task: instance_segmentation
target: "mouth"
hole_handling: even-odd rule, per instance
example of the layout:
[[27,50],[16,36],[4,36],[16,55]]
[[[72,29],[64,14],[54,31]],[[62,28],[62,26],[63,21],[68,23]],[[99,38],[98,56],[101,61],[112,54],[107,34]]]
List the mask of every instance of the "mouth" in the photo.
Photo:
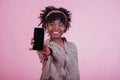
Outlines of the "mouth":
[[52,35],[53,34],[57,35],[61,33],[58,31],[52,31]]
[[51,38],[57,38],[61,37],[63,33],[61,32],[63,31],[57,30],[53,30],[49,32]]

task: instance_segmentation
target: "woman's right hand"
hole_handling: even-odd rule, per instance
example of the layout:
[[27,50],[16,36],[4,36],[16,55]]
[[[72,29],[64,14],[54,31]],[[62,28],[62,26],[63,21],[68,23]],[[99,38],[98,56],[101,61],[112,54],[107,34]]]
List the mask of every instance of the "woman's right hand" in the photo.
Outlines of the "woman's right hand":
[[31,42],[32,48],[29,48],[29,50],[33,50],[34,43],[34,39],[32,37]]
[[[40,53],[38,54],[42,54],[46,56],[49,56],[51,52],[48,46],[47,46],[46,42],[44,42],[44,46],[43,50],[36,50]],[[31,42],[32,47],[33,47],[34,43],[34,39],[32,37]],[[29,50],[33,50],[33,48],[30,48]]]
[[38,50],[39,53],[45,55],[45,56],[49,56],[50,54],[50,50],[46,43],[47,42],[44,42],[44,46],[43,50]]

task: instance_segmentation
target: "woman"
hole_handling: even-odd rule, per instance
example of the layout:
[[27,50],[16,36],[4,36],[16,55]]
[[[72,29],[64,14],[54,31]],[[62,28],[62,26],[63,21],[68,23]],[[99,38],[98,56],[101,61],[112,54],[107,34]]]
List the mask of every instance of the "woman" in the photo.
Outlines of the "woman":
[[46,10],[42,10],[42,14],[41,12],[39,19],[40,17],[42,27],[46,29],[46,30],[49,35],[49,39],[46,40],[44,46],[44,50],[40,51],[37,51],[38,54],[40,58],[42,65],[42,73],[40,79],[41,80],[80,80],[79,73],[77,53],[77,49],[75,44],[71,42],[67,41],[65,37],[62,37],[62,36],[70,27],[71,17],[71,13],[65,9],[63,8],[58,8],[51,6],[49,6],[44,9]]

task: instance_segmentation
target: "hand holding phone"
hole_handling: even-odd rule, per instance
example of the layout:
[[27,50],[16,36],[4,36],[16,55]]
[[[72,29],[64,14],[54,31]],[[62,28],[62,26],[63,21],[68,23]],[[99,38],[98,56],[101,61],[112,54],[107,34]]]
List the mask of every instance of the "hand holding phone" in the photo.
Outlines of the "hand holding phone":
[[33,50],[43,50],[44,46],[44,28],[34,28],[34,36],[33,40],[34,40]]

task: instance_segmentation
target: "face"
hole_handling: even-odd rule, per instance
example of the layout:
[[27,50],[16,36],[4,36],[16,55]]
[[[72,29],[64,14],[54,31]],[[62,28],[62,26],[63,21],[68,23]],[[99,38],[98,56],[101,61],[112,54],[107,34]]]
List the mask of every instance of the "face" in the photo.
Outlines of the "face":
[[46,27],[48,32],[50,36],[50,38],[54,39],[58,39],[61,38],[66,29],[64,24],[59,21],[61,20],[55,20],[55,21],[48,23]]

